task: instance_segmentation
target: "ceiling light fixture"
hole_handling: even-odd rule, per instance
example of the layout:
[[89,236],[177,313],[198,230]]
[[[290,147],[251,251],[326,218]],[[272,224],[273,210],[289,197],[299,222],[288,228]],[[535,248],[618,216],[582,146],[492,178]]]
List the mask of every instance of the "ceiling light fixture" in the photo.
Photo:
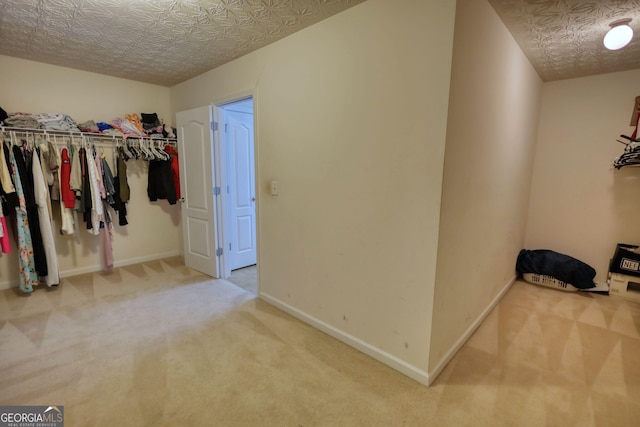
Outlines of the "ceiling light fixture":
[[612,50],[617,50],[626,46],[631,40],[633,36],[633,29],[628,25],[632,20],[629,18],[625,18],[613,22],[610,24],[611,28],[604,37],[604,44],[607,49]]

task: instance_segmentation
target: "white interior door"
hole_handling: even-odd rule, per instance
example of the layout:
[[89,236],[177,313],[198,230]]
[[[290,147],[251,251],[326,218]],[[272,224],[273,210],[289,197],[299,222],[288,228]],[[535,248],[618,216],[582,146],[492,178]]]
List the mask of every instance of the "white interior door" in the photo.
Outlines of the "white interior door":
[[180,168],[181,194],[183,199],[182,218],[185,264],[189,267],[213,277],[219,277],[219,266],[217,254],[217,230],[215,210],[217,202],[214,193],[215,184],[213,170],[213,157],[212,148],[213,137],[211,128],[212,116],[212,110],[210,106],[206,106],[177,113],[176,118],[177,126]]
[[254,147],[254,137],[253,114],[245,112],[236,111],[231,107],[225,107],[224,110],[226,150],[227,154],[227,170],[229,226],[229,260],[231,270],[256,264],[257,257],[256,244],[255,184]]

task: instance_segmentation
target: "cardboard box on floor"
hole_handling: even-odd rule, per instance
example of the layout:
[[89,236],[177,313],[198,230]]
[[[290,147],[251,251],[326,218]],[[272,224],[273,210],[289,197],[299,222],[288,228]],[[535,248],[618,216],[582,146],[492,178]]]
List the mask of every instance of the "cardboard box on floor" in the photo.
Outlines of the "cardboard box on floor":
[[615,250],[613,258],[611,260],[609,271],[611,273],[615,273],[625,275],[636,276],[640,277],[640,250],[638,246],[618,243]]
[[631,300],[640,302],[640,277],[631,276],[617,273],[610,273],[609,290],[610,295],[619,296]]

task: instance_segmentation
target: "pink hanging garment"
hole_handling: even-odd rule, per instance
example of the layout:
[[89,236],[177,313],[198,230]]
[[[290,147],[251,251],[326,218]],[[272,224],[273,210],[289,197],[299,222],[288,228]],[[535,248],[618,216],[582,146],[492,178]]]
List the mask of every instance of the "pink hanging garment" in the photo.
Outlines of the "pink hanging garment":
[[106,272],[110,272],[113,270],[114,262],[112,244],[112,234],[111,230],[110,223],[106,221],[101,222],[100,232],[102,246],[103,264],[103,270]]
[[0,214],[0,245],[2,253],[11,253],[11,248],[8,229],[7,229],[5,217]]

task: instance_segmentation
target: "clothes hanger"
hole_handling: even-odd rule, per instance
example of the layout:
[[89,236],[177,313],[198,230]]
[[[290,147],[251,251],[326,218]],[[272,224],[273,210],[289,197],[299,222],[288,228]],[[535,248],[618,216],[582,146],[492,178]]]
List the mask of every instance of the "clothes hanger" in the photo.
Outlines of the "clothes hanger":
[[134,157],[133,153],[129,150],[129,145],[125,139],[124,139],[120,141],[122,142],[119,146],[119,153],[124,157],[122,158],[126,161],[133,158]]
[[636,143],[640,142],[640,139],[637,139],[630,136],[625,135],[621,135],[619,136],[630,141],[631,142],[636,142]]
[[148,153],[146,149],[143,144],[142,140],[137,139],[137,147],[140,153],[140,157],[144,160],[148,160],[147,157],[148,157]]
[[169,155],[160,148],[162,147],[156,147],[156,143],[154,140],[150,140],[151,148],[151,149],[155,156],[157,160],[168,160],[170,159],[166,157]]
[[116,161],[118,157],[118,153],[119,141],[114,138],[116,137],[112,137],[112,157],[114,162]]
[[20,147],[22,155],[26,160],[29,154],[29,146],[27,136],[28,138],[28,134],[23,138],[21,138],[21,142]]
[[141,153],[135,145],[135,143],[128,140],[127,139],[126,143],[130,150],[133,159],[137,160],[141,157]]
[[151,161],[152,160],[156,160],[156,158],[154,154],[148,146],[146,142],[144,140],[140,140],[140,143],[143,148],[143,150],[145,153],[145,160]]
[[150,147],[150,145],[148,141],[140,140],[142,141],[140,141],[146,153],[146,157],[145,159],[149,161],[153,160],[157,160],[156,156],[155,155],[152,151]]
[[153,160],[162,160],[162,157],[158,151],[156,150],[155,145],[153,141],[149,140],[148,142],[150,151],[153,156]]
[[123,160],[127,161],[128,160],[132,158],[133,158],[133,154],[129,151],[129,149],[126,144],[124,144],[118,148],[118,154],[122,156]]
[[10,136],[11,146],[18,146],[17,137],[16,133],[14,131],[10,131]]
[[628,143],[623,154],[618,157],[614,162],[613,165],[618,169],[625,166],[631,166],[640,165],[640,144],[633,142],[632,143]]
[[159,145],[158,147],[159,151],[162,155],[164,158],[164,160],[169,160],[171,159],[171,155],[168,153],[167,153],[162,144],[162,141],[159,141]]

